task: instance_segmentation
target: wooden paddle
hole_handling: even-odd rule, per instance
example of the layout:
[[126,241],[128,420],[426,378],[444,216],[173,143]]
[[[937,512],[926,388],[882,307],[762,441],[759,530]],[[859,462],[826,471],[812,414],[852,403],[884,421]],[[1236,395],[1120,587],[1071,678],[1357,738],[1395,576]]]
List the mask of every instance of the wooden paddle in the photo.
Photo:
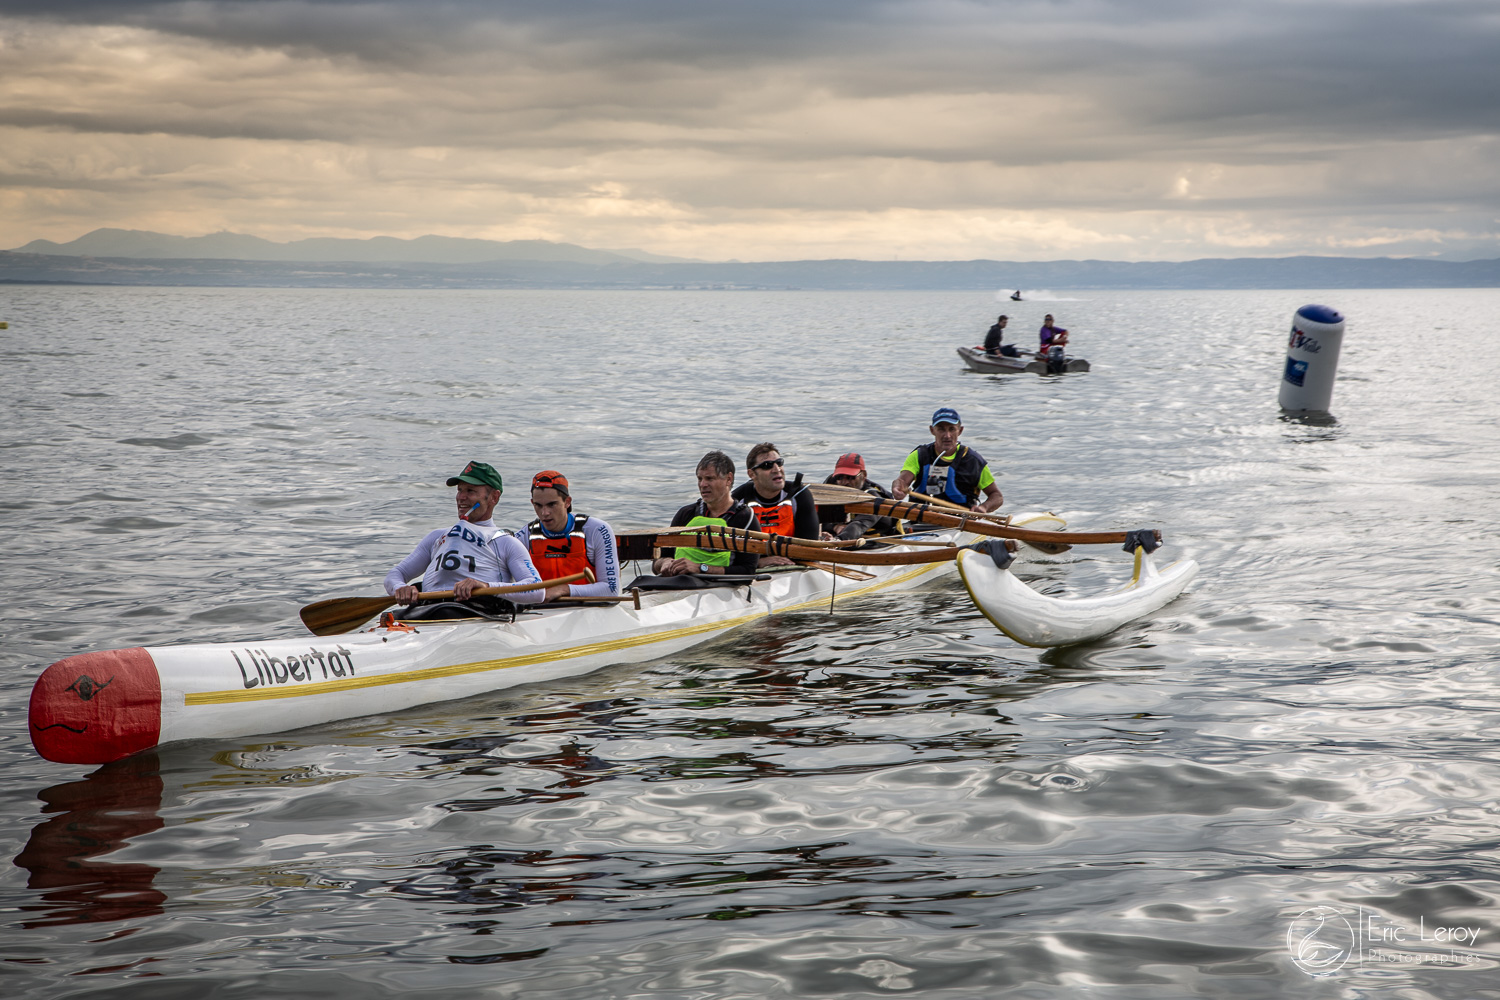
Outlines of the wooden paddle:
[[633,603],[635,609],[640,610],[640,589],[632,588],[628,594],[619,596],[566,597],[546,602],[536,607],[558,607],[576,604],[600,604]]
[[[934,497],[914,491],[909,491],[907,495],[943,508],[965,511],[974,516],[996,519],[1002,524],[1008,525],[1012,522],[1008,515],[974,512],[967,508],[942,498]],[[1024,543],[1046,553],[1055,555],[1068,551],[1073,547],[1069,544],[1039,541],[1028,541]]]
[[860,581],[875,579],[875,574],[847,567],[821,562],[800,562],[796,565],[822,570],[844,578]]
[[[626,532],[616,532],[616,537],[634,540],[644,538],[654,539],[656,535],[689,533],[698,530],[698,526],[688,527],[680,525],[654,529],[644,529]],[[723,530],[741,536],[763,540],[778,537],[769,532],[724,526]],[[844,542],[814,539],[794,538],[797,544],[814,547],[848,547],[848,543]],[[653,547],[657,547],[653,541]]]
[[680,528],[677,535],[657,535],[657,543],[664,547],[696,547],[706,549],[783,556],[797,561],[837,563],[859,565],[908,565],[932,563],[953,560],[960,551],[956,546],[903,552],[887,550],[868,552],[854,550],[810,547],[800,544],[800,540],[787,540],[782,536],[760,539],[717,526],[700,526],[692,528]]
[[[873,499],[884,499],[859,489],[828,484],[818,484],[813,487],[815,502],[822,503],[847,505],[851,503],[858,503]],[[987,512],[980,512],[942,498],[930,496],[913,490],[908,492],[907,496],[933,506],[963,512],[972,518],[981,518],[1005,525],[1011,524],[1011,516]]]
[[758,568],[756,572],[770,574],[793,572],[807,572],[815,569],[828,572],[841,577],[862,581],[874,579],[874,574],[844,566],[837,566],[825,563],[805,562],[797,562],[790,565],[778,565]]
[[[300,616],[305,625],[313,634],[321,636],[341,634],[351,631],[381,612],[401,602],[388,595],[379,597],[358,597],[336,598],[315,602],[301,609]],[[586,569],[575,574],[542,582],[478,588],[471,596],[486,596],[537,590],[556,584],[584,581],[594,583],[592,570]],[[417,602],[454,599],[453,591],[423,592],[417,595]]]
[[[814,538],[798,538],[724,525],[679,525],[674,528],[661,528],[656,531],[634,531],[616,532],[615,540],[628,540],[621,544],[621,551],[630,544],[650,543],[657,548],[684,546],[728,552],[751,552],[765,556],[785,556],[801,566],[820,561],[837,562],[857,562],[862,565],[905,565],[914,562],[939,562],[954,558],[959,550],[951,541],[913,540],[911,546],[929,546],[943,551],[917,559],[889,559],[845,558],[860,540],[824,541]],[[698,544],[705,537],[717,538],[719,544]],[[916,553],[888,553],[893,556],[912,555]],[[862,557],[872,553],[859,553]]]
[[[915,546],[953,547],[953,542],[918,539],[901,541],[906,536],[887,536],[877,539],[828,540],[799,538],[795,537],[789,541],[802,546],[838,549],[856,548],[868,541],[894,541]],[[681,534],[697,530],[681,526],[616,533],[616,537],[634,540],[653,537],[663,534]],[[768,532],[726,527],[725,531],[761,540],[781,537]]]
[[896,501],[874,496],[863,491],[824,484],[816,484],[811,487],[819,504],[841,505],[850,510],[912,520],[943,527],[959,527],[972,532],[994,537],[1011,538],[1030,543],[1076,544],[1118,544],[1126,542],[1128,531],[1099,532],[1045,531],[1018,527],[989,520],[995,515],[981,515],[976,512],[946,512],[932,505],[911,501]]
[[980,512],[945,499],[924,494],[913,490],[908,492],[907,496],[930,504],[938,507],[966,512],[973,516],[996,520],[1004,524],[1010,524],[1010,517],[989,512]]

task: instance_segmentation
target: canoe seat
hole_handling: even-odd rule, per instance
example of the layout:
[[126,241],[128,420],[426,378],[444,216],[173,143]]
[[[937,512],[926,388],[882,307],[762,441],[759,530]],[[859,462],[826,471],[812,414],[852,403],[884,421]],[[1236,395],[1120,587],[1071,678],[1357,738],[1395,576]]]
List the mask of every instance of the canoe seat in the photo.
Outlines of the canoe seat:
[[480,619],[513,621],[519,607],[503,597],[492,595],[484,595],[467,602],[441,601],[402,608],[395,612],[396,621],[437,621],[467,619]]

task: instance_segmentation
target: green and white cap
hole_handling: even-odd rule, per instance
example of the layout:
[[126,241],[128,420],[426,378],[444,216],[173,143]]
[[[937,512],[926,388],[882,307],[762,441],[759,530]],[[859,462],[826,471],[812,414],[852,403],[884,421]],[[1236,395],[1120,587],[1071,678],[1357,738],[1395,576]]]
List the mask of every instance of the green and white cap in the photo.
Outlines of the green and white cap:
[[446,485],[455,486],[462,482],[477,485],[483,485],[492,487],[503,492],[503,486],[501,476],[493,466],[482,462],[470,461],[465,467],[461,473],[448,479]]

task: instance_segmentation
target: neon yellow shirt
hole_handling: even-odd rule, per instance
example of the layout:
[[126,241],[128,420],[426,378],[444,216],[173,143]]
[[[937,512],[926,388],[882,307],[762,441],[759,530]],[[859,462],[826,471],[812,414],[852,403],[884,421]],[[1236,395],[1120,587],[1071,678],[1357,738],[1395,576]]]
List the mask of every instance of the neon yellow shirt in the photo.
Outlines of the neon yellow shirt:
[[[730,565],[733,553],[723,550],[706,550],[690,547],[677,547],[676,556],[695,563],[726,567]],[[706,525],[717,526],[727,526],[725,519],[700,516],[695,516],[687,523],[686,527],[694,527]]]
[[[913,450],[908,456],[902,466],[901,471],[909,472],[914,480],[919,477],[921,471],[917,451]],[[986,462],[980,475],[978,484],[981,491],[994,484],[995,480]],[[957,456],[957,449],[953,452],[939,457],[936,462],[946,464],[950,462]],[[920,484],[913,483],[914,488]]]

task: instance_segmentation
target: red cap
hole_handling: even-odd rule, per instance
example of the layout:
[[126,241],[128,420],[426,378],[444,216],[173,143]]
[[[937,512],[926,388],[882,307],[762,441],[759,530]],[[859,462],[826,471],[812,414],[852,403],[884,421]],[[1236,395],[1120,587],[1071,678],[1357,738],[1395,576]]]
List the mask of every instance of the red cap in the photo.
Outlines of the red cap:
[[833,475],[842,475],[853,476],[865,471],[865,464],[860,453],[848,453],[843,455],[838,459],[834,469]]
[[567,479],[562,473],[552,470],[545,470],[536,474],[533,478],[531,486],[532,490],[541,489],[555,489],[564,496],[569,495],[569,484]]

